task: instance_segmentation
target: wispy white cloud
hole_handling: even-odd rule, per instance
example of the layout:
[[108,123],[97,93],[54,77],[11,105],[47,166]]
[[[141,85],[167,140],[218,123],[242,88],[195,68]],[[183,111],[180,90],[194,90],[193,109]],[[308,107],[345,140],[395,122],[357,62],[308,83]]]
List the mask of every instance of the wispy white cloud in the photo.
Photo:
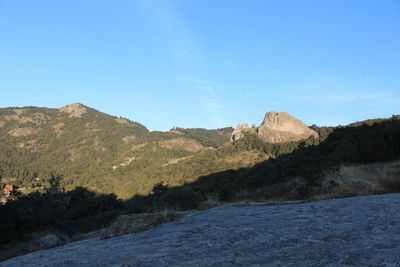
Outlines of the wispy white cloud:
[[191,80],[193,82],[197,84],[205,84],[209,83],[207,80],[195,78]]
[[249,92],[245,93],[246,97],[262,97],[268,99],[283,99],[286,101],[306,102],[318,104],[341,104],[354,102],[387,103],[400,103],[400,94],[394,94],[378,92],[358,93],[345,93],[327,94],[323,95],[319,94],[297,95],[280,93],[255,93]]
[[182,20],[172,2],[164,0],[141,0],[140,2],[142,7],[148,14],[152,21],[160,30],[162,41],[174,60],[177,67],[182,69],[182,72],[186,73],[186,77],[198,72],[205,57],[198,43],[192,35],[186,24]]
[[[226,114],[227,108],[219,99],[218,91],[207,78],[208,68],[207,56],[204,52],[199,42],[192,36],[191,32],[181,18],[170,1],[160,0],[141,0],[142,6],[146,9],[163,32],[166,40],[166,45],[170,51],[177,65],[181,70],[179,78],[183,79],[194,89],[200,92],[199,100],[205,111],[208,117],[215,127],[227,126],[227,122],[224,118],[224,114]],[[231,61],[225,63],[233,67],[237,65]]]
[[186,58],[190,56],[190,54],[188,50],[184,49],[179,49],[174,51],[173,50],[173,55],[178,58]]
[[225,65],[231,68],[235,68],[239,66],[239,64],[230,60],[226,60],[225,63]]
[[398,96],[388,94],[378,93],[353,94],[349,94],[344,93],[344,94],[319,95],[294,96],[290,98],[297,101],[302,101],[315,103],[320,104],[334,104],[350,102],[369,102],[392,103],[400,103],[400,97]]
[[214,90],[213,87],[209,86],[197,86],[198,89],[202,91],[205,91],[209,93],[213,93]]
[[203,82],[195,82],[197,89],[202,92],[202,96],[200,100],[204,107],[210,120],[213,122],[216,127],[224,127],[229,124],[226,119],[222,115],[227,113],[227,108],[219,99],[217,91],[214,87],[209,85],[205,80],[200,80]]

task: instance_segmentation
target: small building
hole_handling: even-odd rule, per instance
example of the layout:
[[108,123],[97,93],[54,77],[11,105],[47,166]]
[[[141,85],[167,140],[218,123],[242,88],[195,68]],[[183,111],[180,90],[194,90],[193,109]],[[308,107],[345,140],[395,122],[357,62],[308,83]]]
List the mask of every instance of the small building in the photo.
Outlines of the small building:
[[7,196],[8,196],[13,192],[14,188],[12,184],[6,184],[3,189],[3,194]]

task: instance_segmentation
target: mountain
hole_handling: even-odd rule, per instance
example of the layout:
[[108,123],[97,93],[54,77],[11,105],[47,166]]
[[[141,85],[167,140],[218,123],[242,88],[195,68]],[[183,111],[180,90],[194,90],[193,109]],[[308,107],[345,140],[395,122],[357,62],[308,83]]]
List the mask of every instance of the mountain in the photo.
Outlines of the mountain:
[[[148,193],[154,184],[163,180],[171,184],[177,184],[185,182],[187,177],[181,177],[179,181],[173,177],[173,165],[206,151],[212,150],[228,141],[233,128],[227,128],[212,130],[175,128],[167,132],[150,132],[143,124],[103,113],[79,103],[75,103],[58,109],[33,107],[11,108],[0,108],[0,168],[3,173],[2,183],[11,183],[19,187],[23,194],[43,189],[50,186],[52,179],[56,179],[60,186],[70,190],[78,186],[85,186],[97,192],[116,193],[120,197],[126,198],[136,193]],[[188,178],[194,179],[195,173]]]
[[[267,184],[269,180],[278,181],[288,177],[307,176],[310,180],[326,168],[348,162],[353,163],[397,159],[398,116],[387,119],[370,120],[352,124],[346,127],[318,127],[314,125],[309,128],[299,120],[284,112],[268,112],[260,126],[247,127],[239,127],[234,131],[231,127],[212,130],[175,128],[167,132],[151,131],[141,124],[124,118],[109,115],[79,103],[75,103],[58,109],[33,107],[0,108],[0,187],[11,184],[23,194],[27,194],[37,191],[41,192],[52,187],[59,187],[69,191],[81,186],[95,192],[108,194],[115,193],[119,198],[128,199],[137,194],[146,195],[152,191],[154,185],[162,183],[172,187],[193,183],[198,184],[203,198],[209,194],[217,194],[220,199],[228,199],[237,192],[246,189],[253,190],[258,186]],[[235,142],[229,142],[231,135]]]
[[234,132],[232,133],[231,138],[232,142],[236,141],[247,131],[256,133],[263,141],[270,143],[284,143],[303,140],[311,136],[318,138],[318,134],[314,131],[306,126],[303,122],[296,118],[290,115],[286,112],[277,112],[271,111],[266,114],[263,121],[259,127],[253,125],[250,129],[247,124],[238,125]]
[[[81,104],[74,104],[58,109],[32,107],[0,109],[0,175],[2,188],[11,189],[19,187],[19,191],[12,191],[4,205],[0,205],[0,245],[15,240],[29,240],[35,234],[51,231],[72,237],[76,234],[92,231],[108,225],[120,214],[145,213],[169,209],[176,210],[203,209],[221,202],[240,200],[310,199],[400,192],[399,172],[400,148],[400,116],[356,122],[347,126],[329,127],[310,127],[318,136],[312,134],[306,139],[283,143],[268,143],[256,130],[242,131],[239,139],[229,143],[232,127],[214,130],[174,128],[167,132],[151,132],[139,123],[105,114]],[[287,130],[298,123],[286,115],[282,116],[270,113],[259,127],[252,127],[258,130],[264,127],[269,131],[283,128]]]

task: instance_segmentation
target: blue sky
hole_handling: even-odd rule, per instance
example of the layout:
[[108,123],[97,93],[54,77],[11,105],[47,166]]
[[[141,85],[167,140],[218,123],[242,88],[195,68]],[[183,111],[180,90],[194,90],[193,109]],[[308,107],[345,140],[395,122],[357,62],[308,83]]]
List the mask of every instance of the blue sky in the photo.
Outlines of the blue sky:
[[0,107],[19,106],[36,106],[59,107],[75,102],[79,102],[104,112],[138,121],[152,130],[168,130],[174,126],[210,128],[235,126],[239,123],[260,123],[266,111],[286,111],[310,125],[339,125],[370,118],[385,117],[400,113],[400,1],[378,0],[374,1],[360,0],[313,1],[309,0],[254,0],[250,1],[228,0],[175,1],[159,0],[126,1],[78,0],[43,1],[0,0]]

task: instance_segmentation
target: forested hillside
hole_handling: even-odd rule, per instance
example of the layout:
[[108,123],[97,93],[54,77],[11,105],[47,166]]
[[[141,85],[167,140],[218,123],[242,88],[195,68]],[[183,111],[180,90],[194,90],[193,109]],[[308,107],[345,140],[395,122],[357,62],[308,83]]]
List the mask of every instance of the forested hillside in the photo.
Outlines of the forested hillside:
[[365,169],[371,164],[392,162],[389,169],[390,180],[381,175],[372,178],[374,186],[356,177],[352,190],[344,192],[344,196],[393,192],[400,192],[400,167],[395,161],[400,159],[400,116],[394,116],[388,119],[377,119],[354,123],[347,126],[331,127],[310,126],[320,137],[311,136],[304,140],[285,143],[266,143],[254,132],[244,132],[240,139],[233,143],[228,141],[233,128],[226,128],[214,130],[174,128],[167,132],[151,132],[139,123],[108,115],[79,104],[75,104],[59,109],[29,107],[0,109],[0,175],[2,186],[9,184],[19,187],[0,208],[0,243],[29,239],[35,231],[53,231],[71,236],[107,226],[120,214],[150,212],[168,209],[180,210],[209,207],[219,201],[228,201],[244,199],[312,199],[319,194],[331,193],[340,187],[338,181],[326,179],[326,174],[335,171],[347,164],[364,164]]
[[[150,197],[141,197],[137,196],[127,202],[127,207],[136,212],[142,212],[148,210],[155,206],[164,206],[179,209],[194,208],[211,196],[221,201],[229,201],[240,199],[309,199],[321,194],[334,192],[340,185],[334,180],[325,179],[328,173],[337,172],[340,167],[352,164],[363,164],[367,167],[371,164],[393,162],[400,159],[400,116],[394,116],[389,119],[377,119],[334,128],[323,128],[315,129],[322,137],[318,139],[310,138],[303,141],[281,144],[269,144],[264,142],[255,134],[247,133],[236,143],[224,146],[217,153],[230,153],[238,155],[248,155],[248,153],[258,153],[258,155],[270,155],[269,160],[261,160],[250,167],[233,169],[202,176],[194,182],[178,187],[169,187],[159,183]],[[393,163],[388,175],[374,167],[369,169],[376,174],[370,181],[365,181],[357,177],[345,177],[351,180],[346,182],[353,191],[344,192],[344,196],[364,194],[372,194],[392,192],[400,192],[400,164]],[[372,182],[379,185],[375,187],[368,182]],[[207,164],[213,164],[211,159]]]
[[146,193],[150,191],[154,183],[164,180],[176,185],[188,179],[195,179],[196,173],[186,173],[178,179],[168,174],[175,171],[173,165],[209,149],[213,149],[228,141],[232,128],[227,128],[215,130],[177,128],[167,132],[150,132],[142,124],[122,118],[111,116],[77,103],[58,109],[31,107],[0,109],[0,169],[2,170],[3,184],[10,183],[20,188],[22,194],[50,187],[50,179],[57,179],[61,187],[70,190],[78,186],[84,186],[95,191],[109,193],[115,193],[120,197],[129,197],[136,193]]
[[[155,184],[162,182],[172,187],[194,182],[202,184],[203,178],[196,182],[199,177],[209,176],[215,178],[207,180],[205,187],[215,188],[209,192],[230,191],[237,192],[247,188],[256,188],[285,178],[302,176],[313,183],[321,170],[348,162],[370,162],[392,160],[398,156],[399,138],[399,116],[394,116],[389,119],[378,119],[355,123],[345,127],[318,127],[314,125],[309,127],[318,133],[319,139],[312,136],[305,140],[278,144],[266,143],[255,134],[248,132],[236,143],[229,142],[233,128],[224,128],[215,130],[174,128],[167,132],[151,132],[139,123],[106,114],[77,103],[58,109],[30,107],[0,109],[0,167],[2,179],[2,188],[6,183],[13,184],[22,194],[49,189],[54,183],[68,191],[81,186],[100,193],[114,193],[120,198],[128,198],[137,194],[148,194]],[[222,178],[223,182],[211,185]]]

